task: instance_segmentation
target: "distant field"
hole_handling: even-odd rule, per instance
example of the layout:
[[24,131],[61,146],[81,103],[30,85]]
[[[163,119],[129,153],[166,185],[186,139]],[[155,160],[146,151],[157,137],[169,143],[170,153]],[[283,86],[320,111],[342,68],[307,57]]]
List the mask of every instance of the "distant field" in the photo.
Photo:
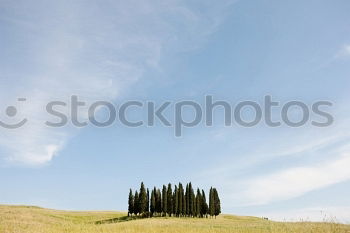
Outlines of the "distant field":
[[125,213],[117,212],[71,212],[45,209],[36,207],[18,206],[0,206],[0,233],[95,233],[108,233],[119,232],[136,233],[153,232],[151,233],[166,232],[190,233],[193,232],[199,233],[214,232],[219,232],[256,233],[290,233],[331,233],[335,232],[344,233],[350,233],[350,225],[345,225],[333,223],[311,223],[307,222],[293,223],[283,223],[264,220],[254,217],[243,217],[228,215],[222,215],[215,219],[170,218],[134,219],[127,217]]

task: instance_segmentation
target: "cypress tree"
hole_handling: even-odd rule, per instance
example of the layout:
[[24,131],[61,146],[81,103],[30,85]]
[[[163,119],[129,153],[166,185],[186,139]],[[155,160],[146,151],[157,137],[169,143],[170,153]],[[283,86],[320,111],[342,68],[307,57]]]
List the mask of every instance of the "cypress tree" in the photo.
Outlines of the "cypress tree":
[[214,213],[215,217],[219,215],[221,212],[221,206],[220,199],[218,195],[218,193],[216,189],[216,188],[213,189],[214,203]]
[[189,186],[190,185],[186,184],[186,191],[185,195],[186,199],[186,216],[189,216],[190,212],[190,197]]
[[150,195],[148,187],[147,189],[147,195],[146,210],[147,216],[149,216],[150,208]]
[[193,217],[197,217],[197,206],[196,201],[197,203],[197,198],[195,194],[194,193],[193,204]]
[[137,191],[135,191],[134,200],[134,213],[136,216],[139,212],[139,195]]
[[197,188],[196,203],[196,215],[202,217],[202,213],[201,209],[202,203],[202,198],[199,188]]
[[179,216],[183,215],[183,187],[181,183],[179,183],[178,194],[178,214]]
[[195,217],[196,215],[196,198],[193,188],[191,194],[192,208],[192,217]]
[[215,203],[214,199],[213,188],[210,188],[209,197],[209,214],[211,217],[214,216],[215,212]]
[[194,216],[194,209],[195,205],[194,207],[195,199],[194,190],[193,190],[191,182],[189,184],[189,214],[190,216]]
[[182,209],[183,207],[182,211],[182,215],[185,216],[186,216],[187,212],[187,207],[186,194],[184,188],[182,191]]
[[179,191],[176,185],[175,184],[175,188],[173,198],[174,211],[173,212],[174,215],[177,216],[179,215]]
[[153,217],[153,216],[156,211],[156,203],[155,192],[155,188],[154,188],[151,193],[150,208],[151,217]]
[[134,198],[132,190],[130,189],[128,201],[128,216],[132,215],[134,211]]
[[206,198],[204,190],[202,190],[202,199],[201,214],[203,216],[207,216],[208,212],[208,205],[206,201]]
[[167,206],[166,210],[169,216],[171,217],[171,215],[173,211],[173,198],[172,187],[170,183],[168,184],[167,193]]
[[141,182],[141,184],[139,196],[139,208],[140,208],[139,210],[140,214],[145,214],[147,210],[147,195],[145,187],[143,182]]
[[159,214],[163,213],[162,212],[162,200],[161,193],[159,189],[157,189],[156,194],[156,212]]
[[165,185],[163,185],[162,194],[162,210],[163,216],[166,216],[167,210],[167,189]]

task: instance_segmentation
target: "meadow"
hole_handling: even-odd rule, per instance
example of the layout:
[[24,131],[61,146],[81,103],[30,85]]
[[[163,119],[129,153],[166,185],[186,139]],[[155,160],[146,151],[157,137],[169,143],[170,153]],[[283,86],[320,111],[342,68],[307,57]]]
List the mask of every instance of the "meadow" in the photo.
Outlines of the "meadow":
[[136,233],[142,232],[145,233],[162,233],[169,232],[183,233],[187,232],[192,233],[220,232],[227,233],[231,232],[244,233],[339,233],[350,233],[350,225],[346,225],[329,222],[318,223],[308,222],[300,222],[294,223],[269,221],[256,217],[245,217],[223,214],[214,219],[163,217],[139,219],[134,217],[127,217],[126,213],[120,212],[95,211],[87,212],[65,211],[46,209],[30,206],[12,206],[0,205],[0,233],[102,233],[113,233],[117,232]]

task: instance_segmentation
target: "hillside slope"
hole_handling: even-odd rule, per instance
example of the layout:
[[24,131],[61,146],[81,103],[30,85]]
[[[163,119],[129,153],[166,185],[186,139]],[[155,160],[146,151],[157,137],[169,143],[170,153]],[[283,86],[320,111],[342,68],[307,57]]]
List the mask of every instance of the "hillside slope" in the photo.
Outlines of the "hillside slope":
[[0,205],[0,233],[87,233],[102,232],[106,233],[123,232],[133,233],[144,232],[150,232],[154,233],[163,232],[176,232],[181,233],[194,232],[198,233],[207,232],[226,232],[255,233],[285,233],[289,232],[302,233],[343,233],[350,232],[350,226],[346,225],[331,223],[309,223],[305,222],[295,223],[281,223],[264,220],[254,217],[241,217],[230,215],[222,215],[215,219],[170,218],[134,219],[127,217],[125,213],[117,212],[73,212],[45,209],[37,207],[23,206],[8,206]]

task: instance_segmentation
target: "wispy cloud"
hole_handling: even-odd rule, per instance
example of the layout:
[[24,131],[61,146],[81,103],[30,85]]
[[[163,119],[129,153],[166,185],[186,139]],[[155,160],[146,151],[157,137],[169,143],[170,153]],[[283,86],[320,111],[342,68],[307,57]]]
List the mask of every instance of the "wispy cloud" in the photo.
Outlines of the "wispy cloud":
[[342,49],[341,53],[345,55],[350,55],[350,45],[348,44],[349,45],[344,45],[343,49]]
[[48,129],[42,124],[45,120],[44,107],[47,102],[54,99],[68,100],[70,95],[77,94],[87,102],[99,99],[113,100],[131,84],[140,79],[146,69],[158,69],[160,61],[166,50],[195,47],[207,35],[214,31],[220,21],[225,6],[229,1],[218,4],[213,7],[209,4],[203,4],[203,12],[196,11],[181,1],[92,1],[84,2],[58,1],[52,3],[37,1],[15,3],[3,0],[0,4],[1,13],[0,20],[3,30],[2,35],[1,56],[8,56],[9,59],[1,59],[0,81],[2,85],[2,106],[7,106],[18,97],[25,97],[29,100],[19,107],[19,111],[30,120],[25,128],[15,131],[0,130],[3,139],[0,144],[8,160],[38,165],[47,163],[62,149],[69,137],[75,134],[76,130],[68,127],[64,129]]
[[257,178],[247,182],[247,188],[244,193],[245,198],[251,201],[251,204],[266,204],[272,202],[284,200],[300,196],[310,191],[326,187],[330,185],[345,181],[350,179],[350,171],[348,168],[350,165],[350,153],[344,153],[340,158],[312,166],[306,166],[294,167]]
[[[326,129],[313,129],[309,128],[301,129],[286,129],[274,130],[272,134],[256,129],[246,135],[239,131],[236,138],[230,130],[225,130],[225,140],[219,144],[223,149],[217,152],[222,160],[201,170],[199,174],[197,172],[195,181],[203,186],[207,184],[215,183],[222,192],[223,202],[227,211],[234,211],[238,208],[253,208],[253,206],[267,206],[267,204],[279,203],[302,196],[312,191],[318,190],[342,182],[350,180],[350,174],[347,168],[350,164],[349,124],[347,119],[348,111],[342,108],[335,111],[337,121],[333,126]],[[254,134],[254,141],[250,138]],[[238,144],[240,147],[234,146]]]
[[[239,195],[243,197],[246,205],[258,205],[287,200],[302,196],[309,192],[320,189],[342,182],[350,180],[350,173],[347,167],[350,166],[350,144],[348,143],[349,135],[349,123],[347,119],[348,112],[343,107],[334,112],[337,116],[338,122],[332,127],[326,130],[323,129],[323,134],[318,134],[309,129],[303,136],[298,136],[302,141],[295,139],[291,140],[291,145],[278,153],[271,153],[273,156],[267,156],[265,162],[270,164],[281,156],[282,161],[288,161],[280,168],[271,168],[267,171],[255,175],[242,181],[242,191]],[[297,147],[293,146],[295,143]]]
[[350,56],[350,44],[347,44],[343,45],[339,51],[337,53],[334,58],[335,59],[339,58],[344,57]]

